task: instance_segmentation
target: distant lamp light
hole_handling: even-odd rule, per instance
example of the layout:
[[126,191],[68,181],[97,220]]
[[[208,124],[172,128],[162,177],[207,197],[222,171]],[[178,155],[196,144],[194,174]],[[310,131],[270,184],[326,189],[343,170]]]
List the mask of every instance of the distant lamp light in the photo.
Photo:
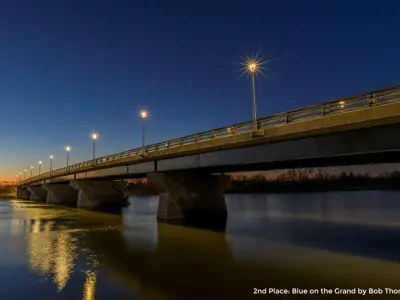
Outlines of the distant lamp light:
[[98,140],[100,135],[98,135],[100,134],[95,132],[90,135],[92,136],[90,136],[93,141],[93,152],[92,159],[94,160],[96,156],[96,140]]
[[71,151],[71,147],[70,146],[66,146],[65,149],[67,153],[65,154],[67,154],[66,167],[68,167],[69,163],[69,152]]
[[52,171],[52,163],[54,156],[55,155],[51,155],[49,156],[50,158],[50,169],[49,169],[51,173]]
[[148,116],[149,115],[147,110],[143,109],[141,111],[140,109],[139,115],[140,113],[140,117],[143,119],[146,119]]
[[339,104],[341,108],[344,108],[345,102],[346,101],[341,100],[343,101],[339,101]]
[[144,154],[145,152],[145,120],[150,118],[150,114],[148,110],[144,108],[140,108],[142,109],[139,109],[139,116],[141,120],[142,128],[142,150]]

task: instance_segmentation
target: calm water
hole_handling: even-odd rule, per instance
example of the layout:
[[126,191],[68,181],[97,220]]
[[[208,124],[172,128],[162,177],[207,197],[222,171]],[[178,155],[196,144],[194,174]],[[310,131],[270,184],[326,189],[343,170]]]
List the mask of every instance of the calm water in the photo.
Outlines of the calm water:
[[0,202],[0,299],[81,299],[85,300],[118,299],[242,299],[257,297],[252,294],[254,288],[294,287],[307,288],[334,287],[360,287],[400,288],[400,192],[367,191],[363,192],[342,192],[288,195],[281,194],[259,195],[227,195],[227,204],[229,213],[226,232],[217,232],[166,224],[156,223],[157,197],[131,197],[131,206],[125,208],[121,216],[83,211],[18,200]]

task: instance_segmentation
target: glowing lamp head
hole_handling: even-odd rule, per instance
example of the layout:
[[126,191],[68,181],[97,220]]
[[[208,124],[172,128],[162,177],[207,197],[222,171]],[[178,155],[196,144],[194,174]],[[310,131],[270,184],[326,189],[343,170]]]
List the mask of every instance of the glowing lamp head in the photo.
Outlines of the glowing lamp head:
[[52,155],[50,155],[50,159],[53,159],[55,157]]
[[30,165],[30,169],[33,169],[35,167],[31,166]]
[[26,168],[24,171],[25,172],[27,172]]
[[148,112],[145,110],[141,110],[140,112],[140,116],[142,119],[146,119],[148,116]]
[[38,163],[39,165],[42,164],[42,161],[39,161]]
[[248,71],[252,73],[255,73],[257,69],[257,63],[254,61],[250,61],[248,64]]
[[339,101],[339,104],[341,108],[343,108],[345,104],[346,103],[342,100],[343,101]]
[[91,136],[91,137],[93,140],[97,140],[99,137],[100,136],[96,133],[92,133]]
[[70,148],[72,147],[68,146],[64,149],[68,152],[72,149]]
[[22,172],[18,173],[21,175],[22,175]]

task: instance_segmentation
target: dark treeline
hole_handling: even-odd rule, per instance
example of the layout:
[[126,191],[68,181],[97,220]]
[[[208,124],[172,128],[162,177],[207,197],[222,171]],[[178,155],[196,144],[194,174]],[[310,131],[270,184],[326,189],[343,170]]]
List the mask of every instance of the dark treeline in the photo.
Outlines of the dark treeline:
[[0,194],[3,193],[11,193],[13,191],[12,186],[0,186]]
[[276,192],[302,192],[319,191],[344,190],[400,189],[400,172],[398,171],[383,173],[378,176],[373,177],[368,174],[356,174],[343,172],[338,175],[332,175],[322,170],[304,169],[297,169],[293,170],[289,170],[281,174],[275,179],[269,179],[263,174],[258,174],[253,176],[243,175],[236,175],[232,176],[230,186],[227,193]]

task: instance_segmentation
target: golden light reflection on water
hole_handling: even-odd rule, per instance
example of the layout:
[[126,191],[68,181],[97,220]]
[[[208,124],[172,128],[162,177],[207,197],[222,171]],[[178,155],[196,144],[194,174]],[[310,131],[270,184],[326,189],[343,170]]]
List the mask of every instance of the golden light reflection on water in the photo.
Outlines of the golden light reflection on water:
[[[66,287],[74,272],[76,259],[78,258],[78,250],[77,239],[74,234],[79,234],[80,230],[71,230],[64,226],[57,225],[56,219],[59,215],[60,211],[56,211],[54,215],[51,210],[26,206],[30,209],[26,207],[20,208],[14,205],[14,215],[21,219],[22,215],[25,219],[12,223],[11,231],[14,233],[27,232],[27,258],[30,269],[35,273],[46,278],[50,278],[57,288],[57,292],[61,292]],[[97,275],[93,268],[100,265],[93,255],[89,255],[87,265],[92,270],[83,270],[85,273],[85,280],[83,283],[83,300],[94,300],[97,280]]]
[[66,286],[74,267],[74,262],[77,256],[76,253],[76,240],[66,231],[61,230],[59,231],[52,231],[52,226],[53,228],[56,222],[49,221],[45,223],[41,231],[41,219],[35,219],[32,231],[28,235],[28,257],[30,268],[35,272],[42,275],[51,276],[53,281],[56,285],[59,292]]
[[52,253],[58,253],[57,257],[53,257],[54,270],[53,272],[54,276],[53,279],[56,284],[59,292],[63,289],[67,283],[73,270],[74,266],[74,261],[76,258],[76,241],[68,233],[64,231],[60,231],[57,236],[56,243],[56,250]]
[[28,234],[28,249],[27,253],[28,257],[28,260],[31,270],[36,272],[42,275],[46,275],[48,273],[52,271],[51,268],[52,262],[54,258],[52,250],[53,248],[53,241],[51,238],[51,227],[54,222],[47,222],[43,228],[43,232],[40,233],[40,227],[41,220],[35,220],[33,225],[32,232]]
[[85,279],[83,295],[83,300],[94,300],[95,298],[95,293],[97,278],[97,276],[95,272],[91,270],[87,270],[85,275]]

